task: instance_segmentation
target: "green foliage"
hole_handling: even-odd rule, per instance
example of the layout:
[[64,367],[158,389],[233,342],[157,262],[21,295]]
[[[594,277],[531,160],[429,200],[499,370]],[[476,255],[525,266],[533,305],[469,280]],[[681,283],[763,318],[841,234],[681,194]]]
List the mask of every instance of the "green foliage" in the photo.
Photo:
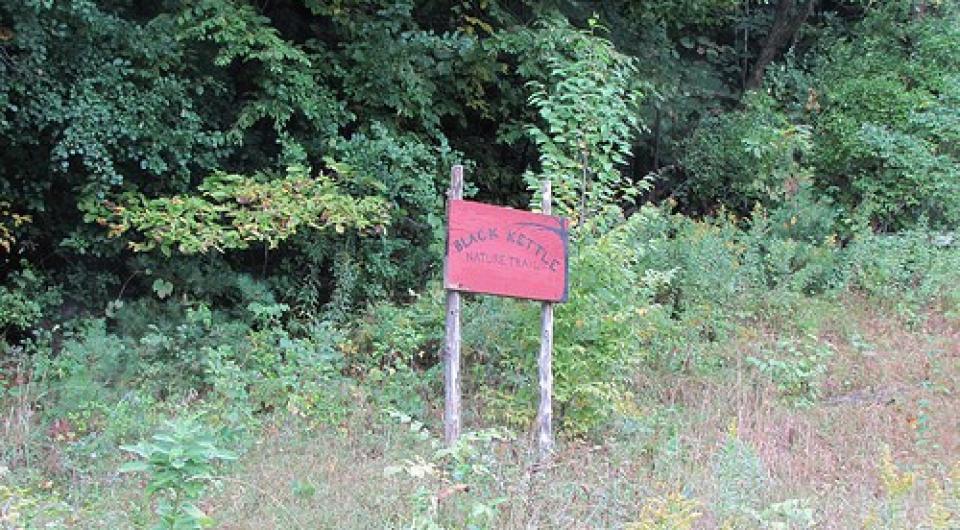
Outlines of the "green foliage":
[[[351,109],[365,114],[374,122],[397,123],[417,132],[424,132],[433,137],[442,137],[441,120],[448,117],[463,121],[466,109],[488,107],[489,103],[483,98],[483,82],[490,80],[491,75],[485,66],[489,61],[479,44],[477,37],[453,28],[438,32],[421,26],[415,16],[416,3],[409,0],[387,2],[362,0],[338,2],[334,5],[312,0],[304,3],[316,14],[330,17],[336,35],[343,44],[341,51],[332,57],[333,73],[343,88],[342,95]],[[323,46],[319,41],[311,41],[313,47]]]
[[833,232],[836,213],[829,204],[821,201],[813,202],[809,191],[805,189],[769,213],[761,208],[755,208],[749,220],[750,226],[743,239],[748,249],[742,260],[752,268],[754,283],[772,288],[785,288],[792,292],[811,294],[831,291],[843,285],[843,265],[840,259],[837,236]]
[[326,76],[322,55],[313,56],[297,44],[282,37],[269,18],[262,15],[251,5],[220,0],[200,0],[187,3],[177,16],[178,38],[182,41],[212,42],[218,46],[212,63],[222,69],[241,64],[251,69],[247,75],[254,86],[255,97],[246,98],[236,112],[235,122],[227,134],[227,139],[242,143],[260,121],[269,122],[281,149],[280,160],[287,165],[306,163],[308,152],[305,141],[316,142],[315,134],[321,139],[333,137],[339,126],[345,124],[351,116],[343,102],[338,100],[332,88],[321,82]]
[[156,513],[159,519],[156,528],[169,529],[189,529],[211,527],[215,522],[195,505],[203,495],[209,482],[213,481],[216,461],[236,460],[236,454],[217,447],[213,438],[195,421],[182,419],[170,423],[165,430],[153,436],[150,440],[122,448],[143,459],[124,464],[120,470],[126,472],[147,472],[149,477],[145,492],[157,500]]
[[[536,192],[543,177],[551,181],[559,214],[572,218],[574,225],[580,224],[619,199],[636,197],[637,190],[625,182],[618,166],[626,165],[631,152],[632,141],[639,129],[638,106],[643,96],[635,62],[631,57],[619,53],[612,43],[596,34],[600,29],[597,20],[591,18],[591,31],[574,29],[563,18],[547,18],[532,32],[509,37],[506,46],[516,46],[519,39],[544,39],[552,49],[546,56],[544,78],[535,77],[527,83],[531,91],[528,103],[538,111],[541,122],[527,127],[527,132],[539,149],[540,171],[526,173],[524,177],[529,188]],[[535,192],[533,205],[539,196]]]
[[416,298],[414,302],[406,306],[397,306],[393,304],[379,304],[370,308],[365,316],[358,324],[346,346],[348,362],[356,369],[363,371],[365,379],[379,390],[371,397],[382,406],[401,411],[407,415],[422,416],[426,406],[425,398],[431,391],[430,381],[439,375],[438,354],[443,338],[443,292],[435,285]]
[[107,388],[130,379],[135,371],[129,345],[115,335],[109,334],[102,319],[75,323],[67,332],[59,354],[54,356],[46,350],[47,343],[38,342],[31,345],[39,351],[34,352],[31,377],[46,391],[49,402],[44,414],[49,420],[64,419],[71,423],[73,435],[77,435],[109,429],[119,438],[138,434],[137,429],[127,433],[122,427],[123,421],[114,412],[125,405],[122,400]]
[[[553,364],[556,417],[563,429],[574,435],[593,432],[619,415],[628,414],[632,405],[627,383],[631,369],[643,361],[649,344],[667,318],[664,308],[653,302],[655,292],[671,284],[672,272],[640,269],[640,262],[649,249],[638,241],[652,216],[638,215],[596,240],[582,243],[571,255],[569,301],[555,307],[554,350]],[[539,342],[538,307],[531,303],[486,299],[466,308],[464,319],[472,324],[464,329],[464,340],[494,386],[491,390],[495,414],[522,428],[531,420],[537,395],[535,357]]]
[[[443,447],[440,440],[434,439],[421,423],[402,413],[391,413],[401,424],[409,425],[410,431],[423,441],[429,441],[433,452],[427,458],[419,454],[396,465],[391,465],[384,469],[384,477],[392,477],[402,473],[413,480],[415,489],[411,496],[415,513],[406,527],[421,530],[441,530],[445,528],[465,528],[472,529],[489,528],[491,524],[495,524],[498,513],[496,506],[506,500],[501,498],[484,498],[483,495],[494,479],[493,471],[498,462],[492,449],[496,442],[505,441],[504,435],[496,430],[489,430],[463,433],[452,447]],[[464,514],[460,517],[449,517],[449,513]],[[440,502],[447,505],[441,514]]]
[[276,248],[279,242],[292,236],[303,226],[320,230],[330,227],[342,234],[348,227],[364,230],[380,225],[385,219],[385,204],[373,197],[356,200],[338,190],[336,184],[327,177],[311,178],[303,167],[290,167],[285,178],[261,182],[257,179],[218,172],[207,178],[197,187],[201,195],[151,199],[141,196],[110,208],[114,220],[101,219],[102,224],[110,224],[110,236],[119,236],[132,229],[143,234],[145,241],[129,243],[134,251],[146,251],[158,248],[168,257],[174,249],[186,254],[247,248],[251,242],[261,242],[270,248]]
[[581,246],[573,257],[571,264],[570,301],[556,308],[554,371],[555,375],[556,401],[565,413],[561,418],[562,425],[572,432],[586,432],[617,414],[630,409],[630,395],[626,388],[627,376],[643,357],[643,351],[657,325],[662,309],[653,302],[655,291],[671,283],[672,275],[669,271],[643,271],[637,266],[647,249],[638,241],[648,219],[638,215],[595,241]]
[[721,24],[725,21],[727,15],[740,6],[736,0],[660,0],[640,6],[626,1],[623,8],[628,16],[636,17],[645,23],[664,23],[672,27],[677,27],[687,25],[710,25]]
[[753,93],[746,96],[743,110],[708,117],[700,125],[687,142],[683,165],[691,174],[683,189],[683,198],[698,207],[722,205],[739,214],[747,214],[757,202],[769,208],[781,204],[810,179],[810,171],[799,162],[812,148],[811,132],[808,126],[792,123],[787,116],[776,108],[776,101],[768,95]]
[[[123,16],[122,12],[87,1],[65,3],[23,2],[3,6],[4,20],[11,22],[13,38],[4,43],[3,75],[8,82],[0,84],[1,99],[7,103],[4,114],[5,169],[0,172],[5,194],[39,212],[47,210],[48,192],[54,184],[80,185],[93,193],[123,182],[129,171],[149,175],[170,175],[180,184],[193,168],[212,169],[224,137],[211,127],[210,110],[199,107],[195,96],[212,85],[202,80],[198,85],[184,75],[191,65],[175,38],[176,30],[170,18],[162,15],[144,23]],[[33,184],[21,187],[15,182],[33,177]],[[24,135],[13,132],[32,129],[45,133]],[[80,183],[69,176],[75,173],[86,175]]]
[[721,519],[726,521],[730,528],[745,528],[744,512],[748,512],[761,504],[768,480],[766,471],[763,463],[752,446],[739,438],[733,432],[726,435],[722,445],[714,456],[712,462],[713,471],[717,484],[714,509]]
[[94,452],[109,452],[115,445],[140,436],[155,423],[166,404],[201,399],[208,419],[239,435],[257,425],[263,412],[286,410],[310,424],[340,422],[348,412],[354,385],[341,374],[344,367],[340,333],[328,324],[317,324],[295,335],[280,324],[288,307],[267,300],[248,302],[246,321],[202,306],[181,305],[175,299],[162,302],[139,302],[118,307],[111,330],[104,319],[71,321],[56,339],[62,343],[56,353],[51,352],[52,338],[49,333],[24,345],[30,358],[30,378],[43,393],[45,401],[42,417],[49,422],[68,422],[71,440],[89,436],[90,443],[76,444],[77,455]]
[[960,266],[960,254],[954,234],[918,230],[894,235],[865,235],[852,242],[846,254],[849,270],[849,281],[850,285],[880,300],[906,309],[926,304],[940,296],[953,297],[955,305]]
[[[426,140],[416,135],[395,130],[382,123],[373,122],[368,130],[358,131],[349,138],[336,142],[333,147],[335,162],[329,161],[331,167],[341,178],[345,189],[354,196],[372,197],[387,204],[388,225],[379,238],[349,239],[335,248],[348,254],[358,271],[351,282],[338,285],[338,295],[348,294],[355,302],[380,299],[384,296],[404,296],[410,288],[421,287],[423,278],[438,270],[443,250],[443,196],[449,181],[450,168],[461,156],[442,139],[436,142]],[[311,258],[314,253],[309,247],[306,251]],[[335,267],[343,263],[337,260]]]
[[826,361],[831,357],[832,351],[826,346],[819,343],[815,337],[808,337],[802,340],[792,339],[780,339],[770,351],[763,351],[760,357],[751,356],[747,358],[747,362],[756,368],[774,384],[783,396],[793,400],[800,405],[812,405],[819,396],[818,380],[826,373]]
[[955,55],[944,53],[945,47],[956,47],[960,40],[956,15],[905,20],[909,15],[891,3],[890,8],[873,10],[859,28],[859,38],[853,39],[837,38],[826,50],[813,74],[820,98],[810,106],[817,139],[814,157],[815,169],[829,184],[838,201],[856,208],[879,229],[888,230],[916,226],[923,218],[937,226],[955,226],[958,221],[960,175],[957,171],[955,128],[957,103],[957,77],[960,67]]
[[5,341],[12,332],[24,333],[37,324],[50,310],[61,302],[61,294],[60,290],[46,285],[42,277],[29,268],[25,268],[12,274],[7,279],[7,285],[0,285],[0,329],[2,329],[2,337]]

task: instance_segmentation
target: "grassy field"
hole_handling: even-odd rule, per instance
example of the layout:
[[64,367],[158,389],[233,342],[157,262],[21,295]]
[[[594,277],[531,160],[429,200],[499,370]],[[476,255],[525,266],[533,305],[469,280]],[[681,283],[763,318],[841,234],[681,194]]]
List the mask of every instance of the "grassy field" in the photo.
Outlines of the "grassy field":
[[608,439],[562,442],[554,459],[545,465],[534,464],[525,437],[492,442],[486,447],[488,474],[464,491],[449,477],[406,475],[384,478],[385,468],[430,452],[429,445],[403,430],[383,426],[366,410],[339,429],[303,433],[288,425],[272,425],[210,505],[225,528],[368,528],[404,527],[418,510],[418,488],[438,521],[460,528],[473,504],[497,505],[489,526],[498,528],[665,528],[697,528],[958,528],[960,517],[960,323],[934,311],[911,323],[851,298],[825,316],[815,339],[832,351],[817,400],[802,404],[783,400],[777,388],[744,362],[752,353],[778,341],[777,322],[742,327],[740,337],[714,352],[730,361],[731,369],[710,375],[636,376],[637,414]]
[[[476,432],[453,453],[438,452],[436,412],[423,425],[405,416],[384,414],[359,396],[349,415],[336,425],[317,425],[288,412],[274,412],[261,422],[235,462],[219,469],[215,482],[198,506],[222,528],[660,528],[959,528],[960,519],[960,321],[935,307],[906,316],[851,295],[838,300],[812,301],[790,318],[740,322],[732,338],[698,353],[716,358],[718,368],[667,373],[639,370],[633,379],[634,403],[610,428],[590,439],[562,439],[552,461],[536,463],[528,436],[483,424],[483,405],[467,390],[467,429]],[[4,455],[30,455],[17,466],[0,468],[0,528],[137,528],[151,526],[155,501],[144,494],[144,475],[117,473],[122,454],[86,454],[82,467],[70,447],[81,443],[51,426],[41,430],[25,401],[6,399],[0,431]],[[750,359],[781,358],[783,367]]]

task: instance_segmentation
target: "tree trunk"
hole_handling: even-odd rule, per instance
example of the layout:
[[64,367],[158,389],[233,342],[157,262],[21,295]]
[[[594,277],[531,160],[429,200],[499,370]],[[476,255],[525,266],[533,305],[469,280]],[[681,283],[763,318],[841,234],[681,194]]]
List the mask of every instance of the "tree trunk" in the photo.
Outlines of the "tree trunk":
[[766,68],[774,60],[784,47],[795,37],[799,30],[812,13],[817,0],[809,0],[798,6],[797,0],[779,0],[776,7],[774,22],[762,46],[752,72],[746,84],[746,89],[755,89],[761,85]]

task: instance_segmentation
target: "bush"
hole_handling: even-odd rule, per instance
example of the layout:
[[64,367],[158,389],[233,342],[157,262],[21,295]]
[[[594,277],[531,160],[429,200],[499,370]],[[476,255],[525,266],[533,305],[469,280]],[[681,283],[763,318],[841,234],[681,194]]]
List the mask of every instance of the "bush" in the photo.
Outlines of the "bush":
[[[656,222],[656,214],[645,211],[645,215],[637,215],[601,237],[581,242],[571,249],[569,300],[555,307],[553,371],[556,418],[567,433],[583,434],[593,431],[619,414],[634,407],[627,385],[633,367],[644,360],[660,324],[667,319],[665,308],[653,301],[657,291],[665,289],[671,280],[670,271],[645,271],[639,267],[644,255],[650,251],[642,236],[647,224]],[[489,383],[484,392],[491,401],[493,415],[515,426],[528,426],[537,407],[536,353],[539,348],[539,304],[512,300],[485,298],[465,309],[464,341],[483,380]]]
[[120,470],[126,472],[149,472],[146,493],[157,498],[156,514],[158,518],[157,529],[197,529],[213,526],[214,521],[197,506],[209,483],[214,480],[213,471],[217,461],[235,460],[236,456],[231,452],[218,448],[213,438],[195,421],[182,419],[170,423],[165,430],[154,435],[150,440],[122,448],[143,459],[124,464]]
[[[44,279],[30,268],[25,268],[8,276],[6,280],[6,285],[0,285],[0,327],[4,343],[10,338],[16,339],[23,336],[40,322],[43,318],[49,314],[50,310],[61,303],[61,295],[59,289],[45,285]],[[2,344],[0,349],[6,349],[7,344]]]
[[348,350],[347,361],[351,371],[358,372],[373,388],[372,398],[383,406],[399,410],[417,418],[424,413],[431,383],[440,378],[439,363],[444,334],[444,295],[438,284],[432,284],[410,304],[402,306],[391,303],[372,305],[355,326],[344,346]]
[[826,48],[813,72],[813,94],[820,96],[810,108],[816,141],[812,159],[821,188],[875,227],[884,231],[915,227],[925,218],[936,227],[954,227],[960,220],[960,173],[957,169],[957,117],[959,60],[946,49],[956,49],[960,42],[956,15],[918,18],[902,8],[902,3],[893,2],[873,10],[857,29],[860,36],[856,39],[836,38]]
[[682,162],[690,177],[678,194],[695,209],[708,210],[721,206],[744,216],[758,203],[768,207],[779,205],[798,186],[809,179],[809,170],[799,162],[811,151],[812,143],[809,127],[793,123],[785,113],[778,109],[777,101],[765,94],[751,93],[745,97],[743,110],[705,118],[686,143]]
[[[179,404],[199,401],[200,410],[210,410],[209,419],[238,433],[256,424],[260,413],[286,409],[311,422],[333,423],[341,421],[349,409],[351,382],[343,376],[344,365],[340,334],[329,324],[316,324],[300,337],[282,327],[285,305],[250,303],[248,324],[201,305],[178,307],[172,301],[157,305],[132,303],[119,309],[121,321],[143,322],[153,319],[140,336],[115,334],[104,319],[82,319],[68,323],[62,335],[42,334],[28,344],[30,377],[43,395],[43,420],[61,425],[64,439],[79,440],[90,435],[88,442],[77,445],[78,451],[99,452],[142,435],[158,422],[164,410]],[[137,329],[128,322],[121,329]]]
[[955,235],[921,230],[916,230],[894,235],[866,234],[853,241],[845,251],[844,256],[847,263],[850,286],[880,300],[907,308],[929,303],[940,297],[956,301],[960,279],[960,249]]
[[763,351],[760,356],[749,356],[746,361],[755,367],[775,385],[782,395],[800,405],[812,405],[819,396],[819,380],[826,372],[826,362],[832,353],[828,347],[818,342],[815,337],[808,337],[803,340],[789,339],[780,339],[772,349]]

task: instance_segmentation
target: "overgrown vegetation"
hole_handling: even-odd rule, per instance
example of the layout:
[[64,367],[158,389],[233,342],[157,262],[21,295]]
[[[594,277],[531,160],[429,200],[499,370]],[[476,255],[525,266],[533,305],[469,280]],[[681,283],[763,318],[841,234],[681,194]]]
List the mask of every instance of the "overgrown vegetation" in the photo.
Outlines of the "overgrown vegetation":
[[[837,1],[785,0],[602,2],[347,0],[179,0],[170,2],[9,0],[0,9],[0,528],[167,528],[240,527],[263,528],[956,528],[960,523],[960,400],[960,8],[954,0]],[[468,197],[526,209],[539,204],[539,181],[552,181],[555,211],[572,219],[569,301],[556,307],[554,367],[557,452],[549,462],[536,462],[528,444],[537,397],[538,304],[468,295],[464,309],[465,437],[448,449],[438,439],[442,402],[444,194],[451,165],[466,165]]]

